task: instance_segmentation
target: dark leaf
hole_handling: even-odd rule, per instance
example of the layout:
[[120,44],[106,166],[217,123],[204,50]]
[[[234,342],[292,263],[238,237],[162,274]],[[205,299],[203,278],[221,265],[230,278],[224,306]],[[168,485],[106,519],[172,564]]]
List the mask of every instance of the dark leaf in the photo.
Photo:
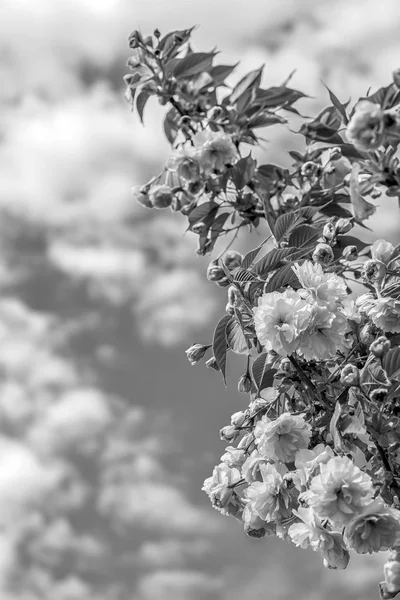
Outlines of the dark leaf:
[[308,140],[319,141],[334,144],[342,144],[343,140],[339,134],[338,134],[336,129],[331,128],[321,123],[315,122],[303,124],[300,129],[299,133],[305,136]]
[[233,271],[232,272],[233,277],[235,282],[240,283],[244,283],[258,280],[258,277],[253,273],[252,272],[242,268],[243,267],[239,267]]
[[285,259],[289,259],[291,257],[296,253],[295,249],[291,248],[277,249],[275,248],[270,251],[263,257],[252,267],[252,271],[261,277],[265,277],[272,271],[276,269],[280,266],[285,263]]
[[[173,31],[165,35],[160,41],[157,47],[158,50],[163,51],[164,55],[168,53],[168,56],[171,57],[178,52],[182,45],[188,41],[192,32],[195,28],[193,27],[185,30],[179,30]],[[174,48],[174,53],[170,52]]]
[[337,238],[337,243],[336,247],[340,248],[344,248],[347,246],[352,245],[356,246],[359,252],[369,246],[369,244],[364,242],[353,236],[347,235],[342,235]]
[[141,91],[137,98],[136,102],[136,106],[140,120],[143,125],[143,112],[146,104],[148,100],[151,95],[150,93],[144,90],[142,91]]
[[257,162],[256,160],[252,158],[251,153],[247,156],[240,159],[232,168],[230,172],[230,177],[233,182],[235,186],[238,190],[242,189],[246,184],[250,182],[253,176]]
[[253,380],[259,392],[264,389],[273,385],[273,381],[274,375],[276,371],[272,369],[268,360],[268,353],[264,352],[257,357],[252,366],[252,374]]
[[192,226],[196,223],[204,221],[204,219],[212,213],[216,212],[219,206],[213,201],[208,201],[197,206],[190,212],[188,218],[190,226]]
[[249,251],[244,257],[241,266],[242,269],[247,269],[251,267],[253,262],[254,261],[265,244],[270,238],[269,236],[268,238],[261,243],[258,247],[253,250]]
[[221,85],[225,80],[233,71],[237,67],[238,63],[235,64],[231,66],[225,65],[217,65],[213,67],[208,71],[210,75],[213,79],[215,86]]
[[229,102],[234,105],[242,95],[248,90],[252,90],[258,87],[261,81],[263,67],[258,69],[250,72],[240,80],[229,97]]
[[243,332],[241,324],[235,319],[232,319],[227,322],[226,327],[226,339],[228,347],[235,353],[240,354],[249,354],[249,343],[246,338]]
[[170,144],[173,144],[179,131],[179,128],[177,124],[180,118],[179,114],[175,108],[171,108],[166,115],[164,121],[164,131],[167,138]]
[[394,249],[394,250],[390,259],[388,263],[388,267],[390,267],[394,261],[398,260],[400,257],[400,245],[397,245]]
[[226,356],[228,347],[227,343],[226,334],[226,330],[227,324],[233,319],[229,315],[225,315],[219,322],[216,327],[214,332],[213,343],[213,352],[218,366],[220,370],[224,380],[225,385],[226,387]]
[[390,109],[398,103],[400,99],[400,89],[393,83],[388,86],[380,88],[377,92],[369,96],[364,98],[360,98],[360,100],[365,99],[370,101],[381,105],[382,109]]
[[390,377],[400,369],[400,347],[391,348],[383,358],[382,363],[384,369],[389,377]]
[[261,89],[257,91],[256,102],[266,108],[274,108],[281,107],[292,104],[301,98],[306,97],[305,93],[283,86],[273,87],[266,89]]
[[180,60],[175,66],[173,70],[173,75],[177,78],[183,78],[192,76],[208,70],[212,66],[212,62],[216,54],[215,52],[205,53],[199,52],[201,53],[193,53],[189,54]]
[[330,99],[333,105],[338,111],[343,119],[344,122],[347,126],[347,124],[349,120],[346,111],[347,105],[348,107],[349,102],[345,103],[347,104],[342,104],[333,92],[325,85],[330,97]]
[[331,217],[346,218],[352,218],[352,212],[347,209],[343,207],[339,204],[333,202],[328,205],[324,207],[320,208],[320,212],[327,216]]
[[292,287],[293,289],[297,289],[301,287],[299,281],[292,268],[293,263],[289,263],[276,271],[266,285],[264,289],[264,293],[269,293],[285,287]]
[[266,112],[251,118],[247,123],[247,127],[253,129],[270,126],[280,123],[286,123],[286,119],[275,114]]
[[298,219],[297,215],[293,212],[287,213],[279,216],[276,221],[274,228],[274,236],[278,242],[290,231],[293,225]]
[[293,247],[299,248],[309,248],[314,246],[321,235],[321,231],[309,225],[303,224],[298,227],[290,234],[289,241],[289,245]]

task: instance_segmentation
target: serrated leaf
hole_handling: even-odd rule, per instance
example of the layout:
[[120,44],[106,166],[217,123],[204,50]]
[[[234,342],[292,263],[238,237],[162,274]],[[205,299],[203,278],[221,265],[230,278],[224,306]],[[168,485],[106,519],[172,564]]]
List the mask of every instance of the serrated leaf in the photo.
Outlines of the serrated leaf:
[[213,339],[213,351],[215,359],[223,377],[224,382],[226,387],[226,357],[228,346],[226,336],[226,329],[228,322],[232,320],[232,317],[226,314],[218,323],[215,329]]
[[389,378],[400,369],[400,347],[394,347],[396,348],[391,348],[383,358],[382,361],[382,365]]
[[361,370],[360,375],[360,382],[361,386],[365,387],[368,394],[372,389],[379,387],[388,387],[390,383],[387,376],[385,371],[380,364],[376,363],[371,363],[373,364],[368,364]]
[[240,283],[245,283],[255,281],[259,280],[258,279],[258,278],[255,274],[248,270],[241,267],[238,267],[238,268],[231,272],[235,282]]
[[265,277],[272,271],[276,269],[283,264],[284,264],[285,260],[292,256],[296,251],[292,248],[277,249],[275,248],[270,251],[263,257],[252,267],[252,271],[261,277]]
[[298,218],[295,213],[291,212],[292,213],[286,213],[278,217],[275,224],[274,231],[274,235],[278,243],[292,227]]
[[272,108],[283,107],[286,105],[290,105],[302,98],[307,97],[304,93],[285,86],[277,86],[275,87],[271,87],[267,89],[261,89],[257,91],[256,102],[267,108]]
[[259,355],[252,365],[252,377],[255,384],[259,392],[264,389],[273,385],[274,374],[276,373],[276,370],[272,369],[268,360],[268,353],[264,352]]
[[250,251],[245,255],[241,264],[242,269],[246,269],[250,268],[253,262],[256,258],[264,245],[269,240],[271,236],[270,236],[265,240],[256,248]]
[[235,353],[240,354],[249,354],[249,343],[246,338],[244,334],[240,323],[236,319],[232,319],[226,323],[226,339],[228,347]]
[[241,96],[248,90],[252,90],[258,87],[261,81],[263,67],[258,69],[250,72],[241,79],[235,87],[233,91],[229,97],[229,102],[232,104],[236,103]]
[[277,124],[283,124],[287,122],[286,119],[276,114],[269,112],[264,112],[260,114],[251,118],[247,123],[247,127],[253,129],[270,126]]
[[289,263],[276,271],[266,285],[264,290],[266,294],[277,290],[281,288],[291,287],[297,289],[301,287],[299,281],[292,268],[293,263]]
[[300,248],[306,248],[314,246],[317,242],[321,235],[321,231],[309,225],[304,224],[295,229],[290,235],[289,240],[289,245],[293,247]]
[[215,52],[205,53],[201,52],[197,53],[194,52],[182,58],[175,66],[172,73],[177,79],[193,76],[208,70],[212,66],[212,62],[216,54]]
[[143,114],[145,106],[147,102],[151,95],[150,93],[144,90],[145,91],[141,91],[137,98],[136,103],[136,108],[141,122],[143,125]]

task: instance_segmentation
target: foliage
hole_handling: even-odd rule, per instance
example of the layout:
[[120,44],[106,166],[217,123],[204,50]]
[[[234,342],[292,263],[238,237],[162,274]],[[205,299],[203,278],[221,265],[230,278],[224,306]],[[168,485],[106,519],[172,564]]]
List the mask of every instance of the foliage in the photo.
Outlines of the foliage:
[[[216,509],[241,521],[247,534],[257,538],[274,534],[298,546],[319,551],[327,568],[347,568],[350,552],[369,553],[392,549],[380,590],[383,598],[393,598],[400,590],[400,316],[400,248],[380,239],[370,246],[349,233],[355,224],[362,225],[377,208],[369,201],[383,193],[400,199],[400,169],[397,149],[400,139],[400,73],[393,73],[393,83],[356,102],[352,109],[328,89],[331,104],[312,120],[303,119],[295,106],[306,95],[288,86],[289,79],[276,87],[262,88],[263,67],[250,72],[232,86],[226,85],[237,65],[214,64],[218,52],[195,52],[190,43],[191,29],[144,37],[135,30],[128,41],[135,54],[129,59],[126,97],[142,121],[147,100],[154,95],[166,109],[164,131],[173,149],[162,172],[146,184],[133,189],[135,198],[146,208],[169,208],[187,217],[189,230],[198,235],[198,255],[210,254],[219,238],[233,233],[229,248],[241,228],[254,229],[265,219],[272,235],[246,256],[229,249],[210,262],[206,278],[227,289],[228,304],[209,345],[196,344],[186,352],[191,363],[196,364],[212,349],[213,355],[205,364],[220,372],[226,385],[226,365],[229,352],[245,355],[246,367],[237,389],[250,397],[248,408],[232,415],[231,424],[221,429],[221,438],[230,444],[204,488]],[[274,164],[258,164],[251,149],[261,143],[260,131],[272,125],[287,125],[292,117],[303,120],[298,133],[304,137],[304,152],[289,151],[293,163],[289,170]],[[349,297],[353,280],[365,285],[365,293],[354,302]]]

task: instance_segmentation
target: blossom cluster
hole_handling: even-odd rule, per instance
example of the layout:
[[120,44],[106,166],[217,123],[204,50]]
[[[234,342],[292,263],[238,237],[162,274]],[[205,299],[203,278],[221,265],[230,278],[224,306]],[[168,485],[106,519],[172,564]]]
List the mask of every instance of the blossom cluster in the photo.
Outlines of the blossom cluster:
[[[390,84],[348,106],[329,91],[330,104],[313,119],[306,118],[299,130],[305,141],[303,152],[290,150],[291,168],[259,163],[250,149],[260,143],[258,128],[287,124],[287,113],[300,114],[294,105],[306,96],[286,83],[262,88],[262,68],[249,72],[231,87],[227,83],[236,66],[214,64],[216,52],[195,52],[190,42],[192,28],[144,37],[135,30],[128,39],[133,55],[127,62],[126,97],[142,121],[147,100],[154,96],[165,109],[164,132],[173,149],[160,174],[133,190],[134,197],[144,208],[171,209],[187,218],[189,231],[198,236],[198,255],[211,254],[221,238],[230,237],[226,250],[211,260],[206,272],[207,280],[227,289],[226,312],[217,324],[211,344],[194,344],[186,353],[192,366],[212,352],[205,365],[221,374],[226,385],[227,352],[246,356],[247,366],[238,383],[238,391],[250,395],[249,407],[232,415],[231,422],[219,432],[229,446],[203,487],[216,509],[241,521],[248,535],[257,538],[274,534],[297,546],[320,551],[325,567],[346,568],[351,551],[362,554],[390,550],[379,592],[384,600],[393,598],[400,590],[400,246],[381,239],[369,245],[351,233],[378,210],[374,201],[382,195],[400,197],[400,70],[394,72]],[[252,231],[264,221],[272,234],[262,244],[244,256],[230,248],[240,230]],[[356,299],[351,295],[354,281],[366,288]]]

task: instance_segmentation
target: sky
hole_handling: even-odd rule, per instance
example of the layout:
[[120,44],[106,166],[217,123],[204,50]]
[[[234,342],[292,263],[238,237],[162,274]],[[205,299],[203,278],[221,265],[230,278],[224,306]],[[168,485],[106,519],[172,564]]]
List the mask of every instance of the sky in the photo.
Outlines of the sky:
[[[305,112],[321,108],[327,100],[323,81],[345,102],[389,82],[392,70],[400,65],[400,4],[395,0],[319,0],[216,0],[1,0],[0,15],[0,350],[0,593],[2,600],[219,600],[295,598],[301,600],[374,599],[385,556],[355,558],[346,572],[325,571],[316,553],[291,548],[279,539],[253,540],[245,536],[239,524],[214,512],[200,487],[225,449],[217,433],[247,401],[234,390],[243,366],[238,358],[229,367],[227,392],[215,372],[188,365],[183,351],[195,341],[206,343],[211,337],[213,324],[223,312],[226,292],[205,280],[207,260],[195,255],[196,239],[185,232],[185,221],[169,211],[150,212],[132,202],[131,188],[156,174],[168,156],[168,145],[161,135],[162,108],[149,102],[143,128],[124,101],[122,80],[128,55],[127,38],[133,28],[149,34],[157,27],[163,32],[197,25],[193,44],[202,51],[218,46],[226,63],[242,60],[238,74],[265,64],[265,86],[280,83],[293,69],[297,69],[291,84],[313,97],[302,104]],[[382,198],[363,238],[398,240],[400,217],[394,198]],[[272,127],[261,155],[274,163],[285,164],[289,135]],[[250,240],[239,240],[237,248],[256,245],[262,233]]]

